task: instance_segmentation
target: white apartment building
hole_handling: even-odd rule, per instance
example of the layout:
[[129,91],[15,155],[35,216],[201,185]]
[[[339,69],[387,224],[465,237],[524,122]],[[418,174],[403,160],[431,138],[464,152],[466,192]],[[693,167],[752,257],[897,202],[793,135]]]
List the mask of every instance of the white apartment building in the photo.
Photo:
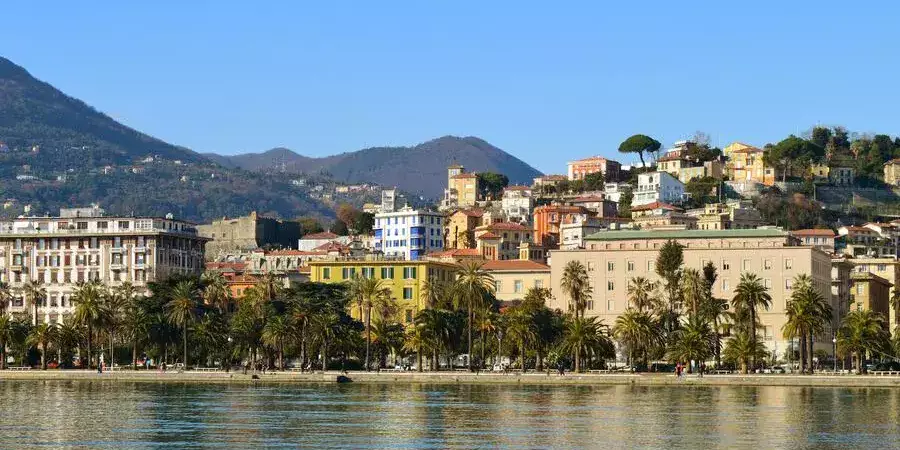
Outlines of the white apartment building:
[[525,186],[511,186],[504,189],[501,205],[503,215],[507,221],[519,223],[530,223],[531,221],[534,204],[534,199],[532,195],[532,188]]
[[632,201],[632,206],[636,206],[648,204],[656,202],[669,203],[678,203],[682,201],[684,196],[684,184],[667,172],[657,171],[638,175],[638,185],[634,193]]
[[405,207],[395,212],[381,213],[375,215],[374,238],[374,250],[382,252],[385,256],[408,260],[417,260],[432,251],[438,251],[443,249],[443,223],[444,217],[441,213],[414,209]]
[[632,186],[630,184],[623,182],[612,182],[610,183],[605,183],[604,190],[605,198],[614,202],[618,204],[621,200],[622,193],[628,192],[632,190]]
[[140,217],[102,217],[102,210],[74,209],[62,212],[61,217],[26,217],[0,223],[0,280],[9,284],[13,297],[7,309],[12,313],[27,312],[23,289],[26,282],[36,280],[42,283],[47,293],[46,298],[39,301],[39,314],[46,323],[64,323],[75,308],[71,298],[77,283],[96,280],[113,287],[127,281],[139,288],[145,288],[148,282],[161,280],[173,274],[200,274],[204,267],[204,245],[209,239],[198,235],[194,224],[168,218]]

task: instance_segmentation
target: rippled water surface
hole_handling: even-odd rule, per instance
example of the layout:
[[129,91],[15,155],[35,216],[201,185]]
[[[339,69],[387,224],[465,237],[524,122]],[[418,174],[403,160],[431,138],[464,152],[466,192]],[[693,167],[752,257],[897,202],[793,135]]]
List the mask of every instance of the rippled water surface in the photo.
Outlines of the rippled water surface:
[[0,448],[50,447],[117,448],[414,448],[900,448],[900,390],[766,387],[697,387],[420,385],[325,384],[270,386],[85,382],[0,381]]

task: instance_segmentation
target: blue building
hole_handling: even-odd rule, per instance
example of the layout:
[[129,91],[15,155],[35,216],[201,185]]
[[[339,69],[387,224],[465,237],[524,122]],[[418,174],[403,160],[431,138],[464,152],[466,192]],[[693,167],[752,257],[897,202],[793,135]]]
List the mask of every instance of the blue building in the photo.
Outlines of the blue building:
[[442,250],[444,245],[443,238],[444,217],[441,213],[422,210],[415,210],[409,207],[405,207],[397,211],[379,213],[375,215],[375,223],[374,230],[375,238],[374,243],[375,249],[382,252],[386,256],[409,260],[418,260],[429,252]]

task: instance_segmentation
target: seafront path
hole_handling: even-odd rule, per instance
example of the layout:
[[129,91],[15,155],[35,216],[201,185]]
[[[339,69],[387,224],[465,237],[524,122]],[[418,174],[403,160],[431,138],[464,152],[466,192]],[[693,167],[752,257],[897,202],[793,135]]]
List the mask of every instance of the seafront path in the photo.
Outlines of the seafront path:
[[829,387],[883,387],[900,388],[900,375],[795,375],[789,374],[713,375],[676,377],[672,374],[577,374],[567,373],[561,376],[555,373],[520,373],[418,372],[339,372],[335,371],[310,373],[288,372],[245,373],[241,372],[207,371],[162,372],[151,370],[119,370],[99,374],[95,371],[79,370],[2,370],[0,374],[0,382],[15,380],[56,381],[190,383],[321,383],[337,382],[340,376],[346,376],[355,383],[436,384],[501,384],[524,385],[630,385],[653,386],[786,386]]

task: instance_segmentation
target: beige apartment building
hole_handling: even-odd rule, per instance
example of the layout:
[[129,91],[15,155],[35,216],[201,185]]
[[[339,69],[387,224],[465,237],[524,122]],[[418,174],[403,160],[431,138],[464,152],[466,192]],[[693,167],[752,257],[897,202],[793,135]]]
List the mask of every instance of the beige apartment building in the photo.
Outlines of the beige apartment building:
[[[760,333],[769,349],[776,352],[783,359],[790,344],[781,331],[786,319],[784,312],[796,275],[808,274],[812,277],[815,288],[826,298],[831,299],[831,259],[829,255],[811,246],[793,245],[796,241],[780,229],[733,229],[727,230],[617,231],[602,232],[585,238],[586,250],[553,250],[550,255],[552,300],[549,307],[568,310],[569,298],[559,285],[567,262],[574,260],[581,261],[587,269],[593,291],[593,298],[588,304],[587,315],[600,318],[610,327],[628,306],[627,286],[630,279],[641,276],[654,280],[659,279],[654,268],[659,250],[670,238],[684,245],[684,266],[700,270],[709,261],[717,267],[718,277],[713,293],[716,297],[732,299],[743,272],[757,273],[769,291],[774,301],[770,309],[759,314],[763,328]],[[832,330],[830,326],[823,335],[827,335],[827,346],[830,351]],[[825,347],[824,338],[821,343]]]
[[[898,280],[900,280],[900,262],[895,258],[890,257],[886,258],[870,258],[863,257],[857,258],[847,259],[848,263],[853,265],[852,274],[870,274],[875,275],[885,280],[891,285],[889,289],[889,298],[893,298],[897,288]],[[889,308],[889,329],[893,332],[896,326],[900,324],[900,315],[898,309],[894,308]],[[851,305],[851,310],[856,306]]]
[[485,262],[481,268],[491,274],[494,280],[496,298],[501,301],[523,300],[529,288],[550,288],[550,267],[534,261],[524,260],[496,260]]
[[30,280],[40,280],[48,293],[38,309],[44,321],[50,323],[64,322],[74,309],[71,297],[77,283],[98,280],[109,286],[116,286],[127,281],[139,288],[145,288],[148,282],[161,280],[173,274],[200,274],[204,267],[204,245],[209,239],[198,235],[194,224],[168,218],[138,217],[105,217],[99,209],[85,216],[86,209],[61,210],[61,217],[26,217],[0,223],[0,281],[8,283],[13,295],[8,312],[27,312],[22,288]]

